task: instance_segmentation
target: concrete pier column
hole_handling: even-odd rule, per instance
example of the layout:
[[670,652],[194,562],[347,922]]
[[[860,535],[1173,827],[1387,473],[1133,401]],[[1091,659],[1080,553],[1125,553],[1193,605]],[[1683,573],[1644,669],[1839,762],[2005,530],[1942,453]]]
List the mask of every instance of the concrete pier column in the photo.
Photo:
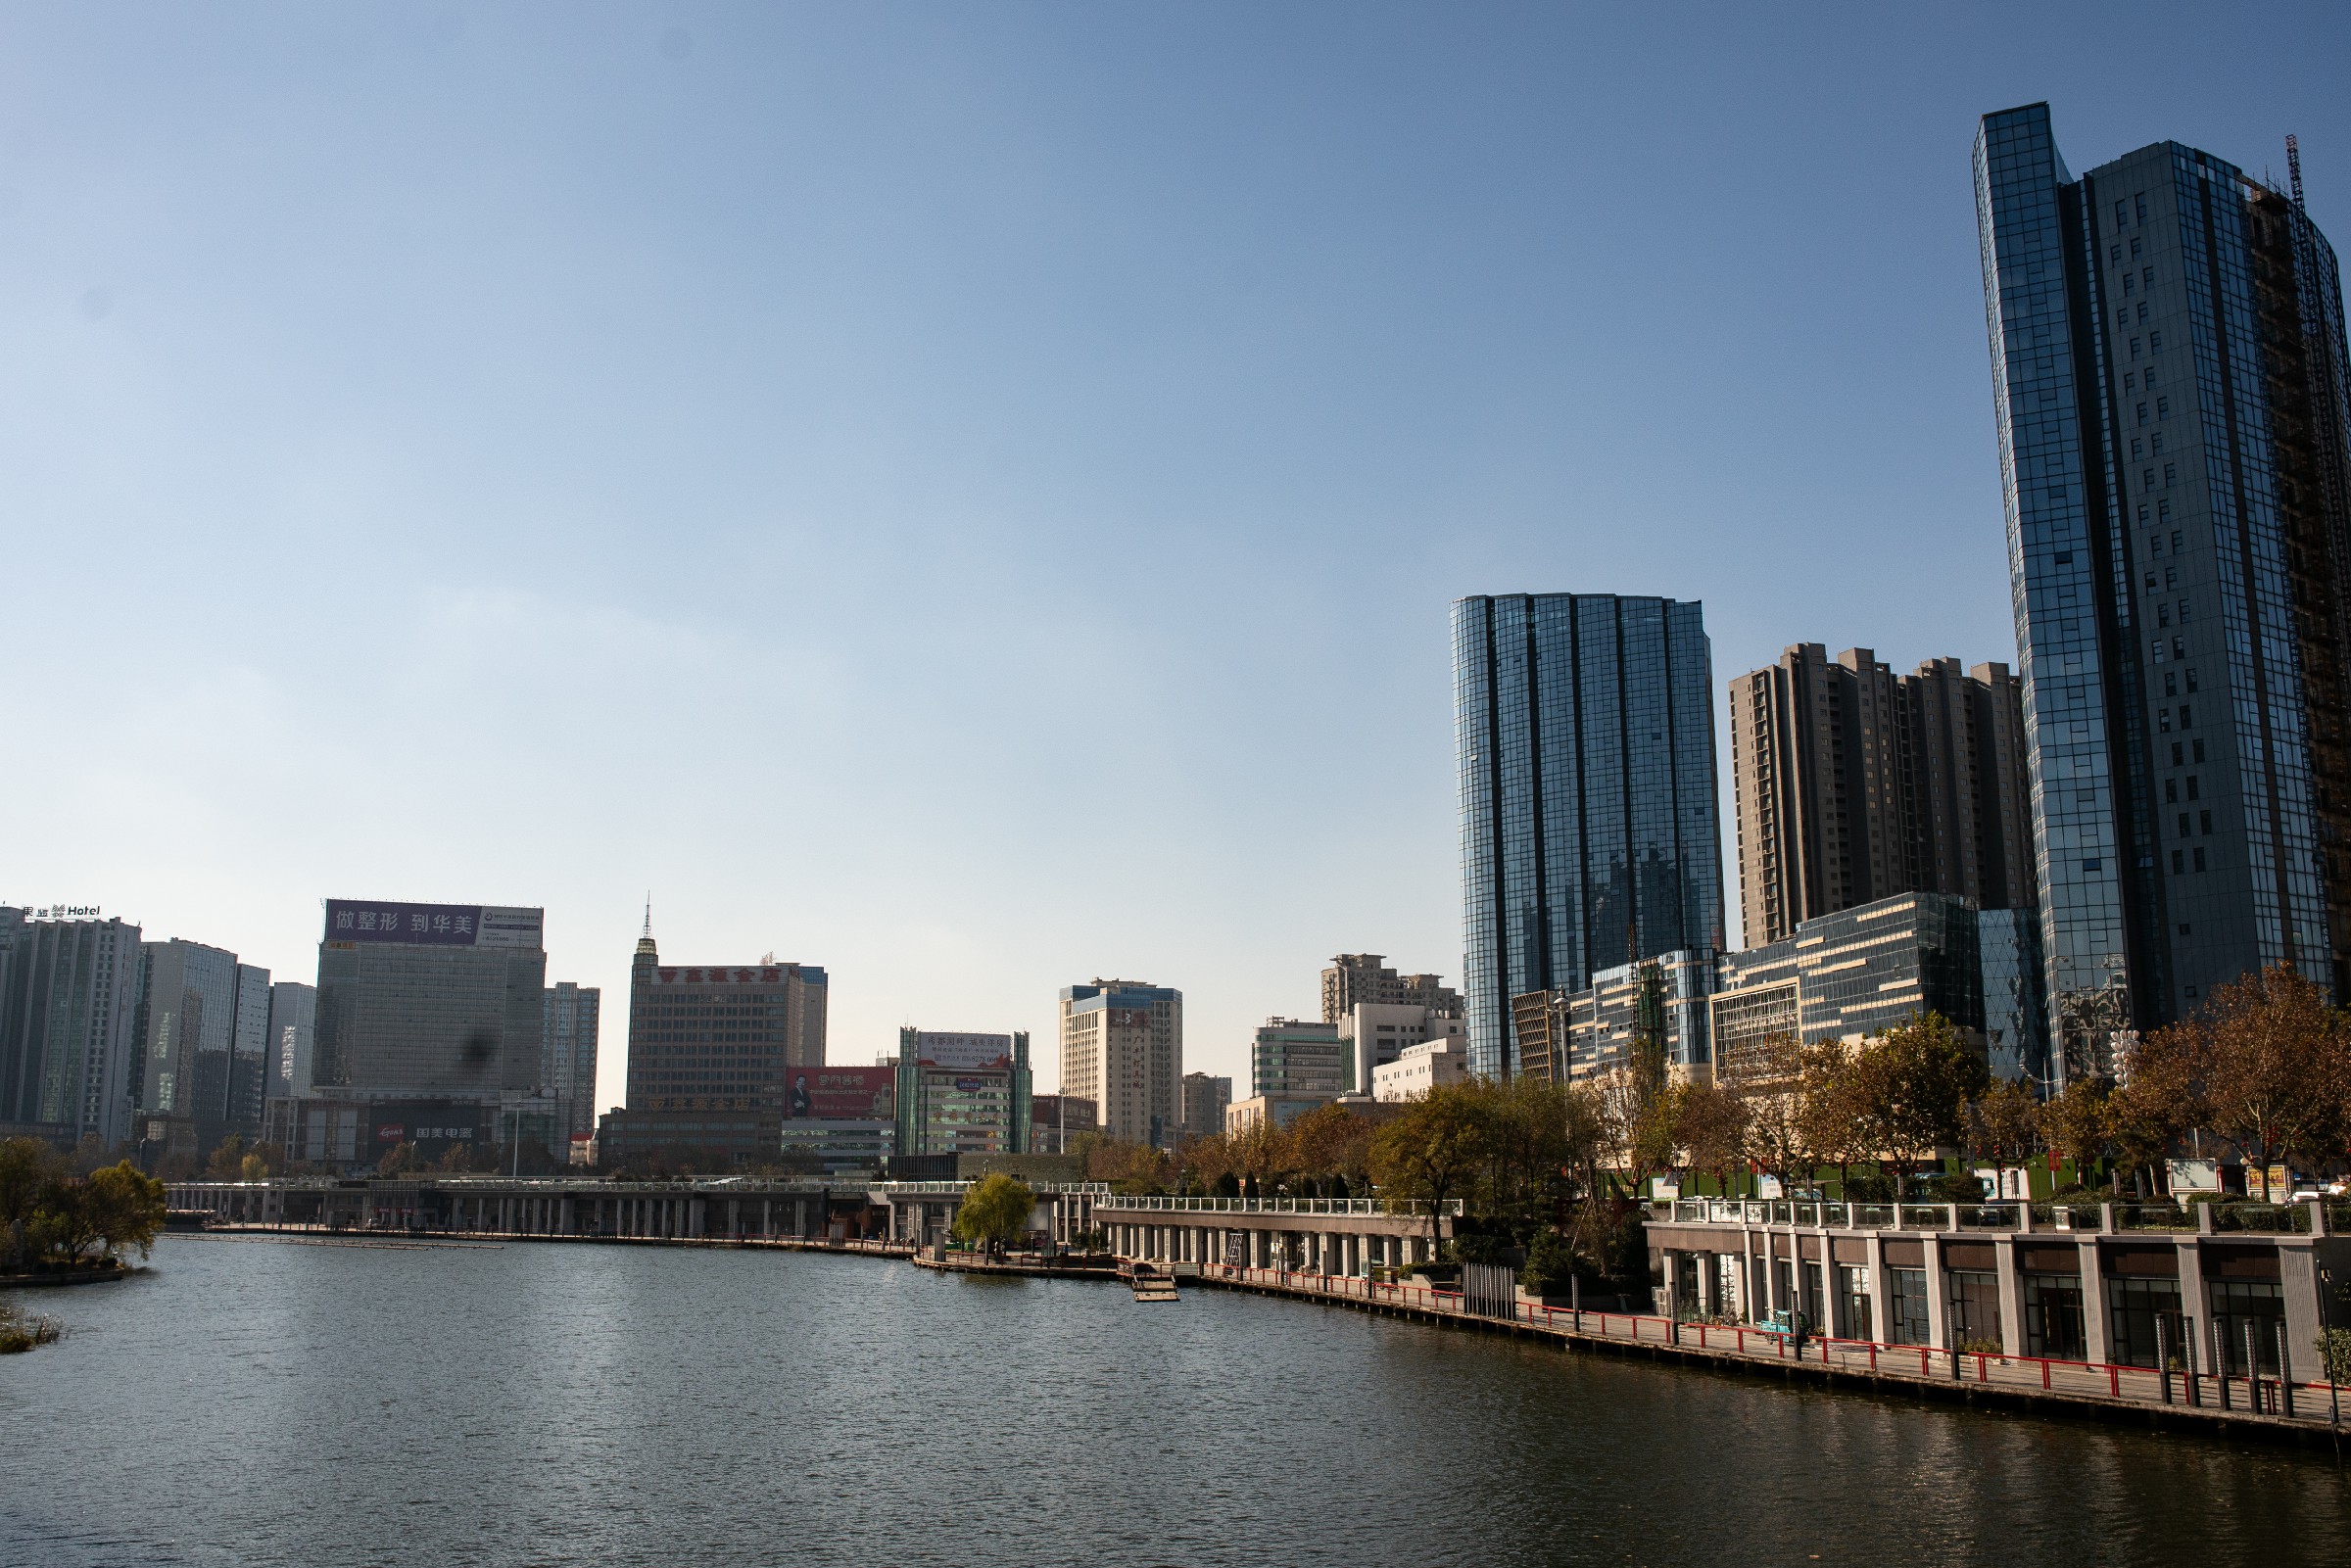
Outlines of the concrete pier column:
[[2014,1239],[1995,1239],[1993,1243],[1997,1272],[2001,1342],[2004,1353],[2011,1355],[2023,1354],[2025,1343],[2022,1284]]
[[1937,1236],[1930,1234],[1923,1238],[1930,1338],[1930,1344],[1937,1349],[1951,1349],[1952,1341],[1949,1331],[1945,1282],[1941,1242]]
[[2106,1284],[2100,1265],[2099,1251],[2094,1239],[2077,1242],[2080,1272],[2079,1276],[2085,1336],[2085,1355],[2091,1363],[2108,1363],[2112,1358],[2109,1336],[2110,1322]]
[[1893,1298],[1885,1254],[1883,1232],[1872,1231],[1867,1238],[1870,1282],[1869,1291],[1873,1315],[1872,1338],[1880,1342],[1891,1342]]

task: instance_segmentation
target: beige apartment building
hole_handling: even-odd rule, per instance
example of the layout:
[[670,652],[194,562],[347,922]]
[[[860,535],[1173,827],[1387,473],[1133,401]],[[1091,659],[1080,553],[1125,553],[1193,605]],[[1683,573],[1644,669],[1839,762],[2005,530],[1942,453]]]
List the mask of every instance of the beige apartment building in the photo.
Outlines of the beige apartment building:
[[1440,1017],[1462,1018],[1463,1004],[1460,994],[1442,983],[1442,975],[1431,974],[1402,974],[1383,964],[1383,954],[1339,954],[1321,974],[1322,1022],[1339,1023],[1360,1004],[1419,1007]]
[[1142,982],[1098,978],[1060,991],[1061,1092],[1095,1103],[1101,1130],[1113,1139],[1174,1149],[1183,1136],[1184,1113],[1181,992]]
[[1900,677],[1866,648],[1847,649],[1831,661],[1823,644],[1795,644],[1773,665],[1731,682],[1731,727],[1739,876],[1745,941],[1751,947],[1779,940],[1805,921],[1910,891],[1941,892],[1990,909],[2032,908],[2036,903],[2027,758],[2019,682],[2003,663],[1979,664],[1963,674],[1956,659],[1932,659]]

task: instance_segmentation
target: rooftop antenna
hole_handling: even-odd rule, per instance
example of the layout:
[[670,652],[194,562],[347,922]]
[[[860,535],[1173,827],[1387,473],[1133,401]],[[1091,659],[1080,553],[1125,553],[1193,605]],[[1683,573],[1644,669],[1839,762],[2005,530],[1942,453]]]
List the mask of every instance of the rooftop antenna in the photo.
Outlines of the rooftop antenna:
[[650,937],[650,894],[648,889],[646,905],[645,926],[643,935]]
[[2290,195],[2297,212],[2306,214],[2297,136],[2292,133],[2287,133],[2285,140],[2289,176]]

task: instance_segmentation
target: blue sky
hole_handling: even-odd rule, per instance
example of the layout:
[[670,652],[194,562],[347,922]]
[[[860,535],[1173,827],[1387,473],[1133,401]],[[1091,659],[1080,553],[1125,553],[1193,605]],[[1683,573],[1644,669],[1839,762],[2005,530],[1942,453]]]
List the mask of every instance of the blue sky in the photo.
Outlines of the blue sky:
[[13,655],[0,686],[0,899],[88,902],[309,979],[326,895],[545,904],[553,976],[606,986],[603,1100],[620,1099],[627,960],[648,887],[664,954],[685,963],[794,957],[833,974],[833,1059],[870,1063],[898,1026],[1032,1030],[1050,1084],[1056,987],[1109,974],[1183,987],[1190,1065],[1243,1075],[1254,1022],[1314,1010],[1322,961],[1358,949],[1459,977],[1461,946],[1447,603],[1467,592],[1611,591],[1703,599],[1720,684],[1798,640],[1873,646],[1889,661],[2013,659],[1968,154],[1976,115],[2046,97],[2075,168],[2170,137],[2283,178],[2282,135],[2300,133],[2314,216],[2351,237],[2351,30],[2337,7],[1651,8],[1311,6],[8,6],[0,17],[0,606]]

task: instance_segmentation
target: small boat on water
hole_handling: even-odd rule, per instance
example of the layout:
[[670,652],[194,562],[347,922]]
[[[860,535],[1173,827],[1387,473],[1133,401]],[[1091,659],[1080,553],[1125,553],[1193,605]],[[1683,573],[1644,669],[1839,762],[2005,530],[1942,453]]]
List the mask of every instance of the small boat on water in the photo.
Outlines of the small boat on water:
[[1128,1277],[1134,1299],[1137,1303],[1179,1300],[1176,1284],[1172,1274],[1161,1273],[1147,1263],[1138,1262],[1133,1267]]

